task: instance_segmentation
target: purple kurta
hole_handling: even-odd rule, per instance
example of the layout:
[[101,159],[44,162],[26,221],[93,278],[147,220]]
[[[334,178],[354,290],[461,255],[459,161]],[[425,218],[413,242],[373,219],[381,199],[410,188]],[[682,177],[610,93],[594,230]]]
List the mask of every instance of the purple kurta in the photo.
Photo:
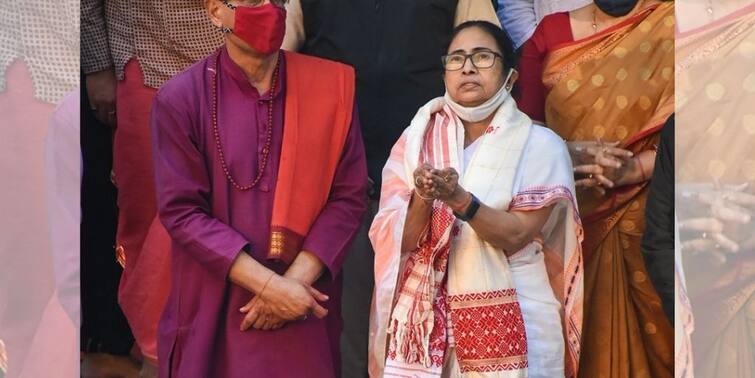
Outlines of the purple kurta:
[[[238,310],[252,298],[252,294],[226,279],[230,266],[239,251],[243,249],[258,261],[282,275],[287,266],[266,261],[275,188],[282,142],[286,75],[285,58],[281,62],[279,84],[273,101],[274,119],[271,155],[262,179],[256,188],[242,192],[234,189],[226,179],[217,154],[211,119],[213,54],[167,82],[157,95],[153,106],[152,125],[159,216],[173,239],[172,268],[172,289],[160,323],[158,349],[161,377],[334,377],[339,371],[340,302],[341,282],[339,272],[349,245],[357,231],[366,206],[366,162],[356,109],[337,170],[329,200],[305,239],[303,249],[314,252],[329,270],[314,286],[332,298],[325,304],[330,314],[323,320],[311,316],[304,321],[293,322],[276,331],[238,330],[244,315]],[[225,157],[233,177],[243,186],[254,180],[265,139],[269,94],[260,95],[222,48],[218,82],[218,123]],[[306,93],[312,97],[328,94]],[[308,188],[301,188],[303,196]]]

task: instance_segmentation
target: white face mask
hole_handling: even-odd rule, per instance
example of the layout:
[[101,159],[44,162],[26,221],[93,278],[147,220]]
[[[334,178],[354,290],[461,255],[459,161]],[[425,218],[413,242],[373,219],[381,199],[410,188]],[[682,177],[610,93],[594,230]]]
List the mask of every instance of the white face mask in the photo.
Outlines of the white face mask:
[[498,92],[485,102],[475,107],[465,107],[455,102],[446,91],[444,98],[446,102],[456,114],[461,119],[468,122],[478,122],[490,116],[510,95],[511,85],[508,84],[509,80],[515,71],[514,69],[510,69],[507,76]]

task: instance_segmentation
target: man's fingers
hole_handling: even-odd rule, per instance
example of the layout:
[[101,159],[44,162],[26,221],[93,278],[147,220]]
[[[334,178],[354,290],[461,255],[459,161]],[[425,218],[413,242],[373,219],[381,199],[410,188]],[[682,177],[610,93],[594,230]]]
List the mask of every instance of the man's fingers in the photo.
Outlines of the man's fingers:
[[240,329],[241,331],[245,331],[251,327],[256,321],[259,315],[258,311],[257,309],[253,309],[253,310],[246,314],[243,320],[242,321]]
[[328,310],[326,309],[318,303],[316,302],[315,301],[311,309],[311,313],[315,316],[320,319],[324,318],[328,314]]
[[685,220],[679,223],[679,229],[683,231],[695,231],[715,233],[719,233],[723,231],[723,223],[719,220],[715,218],[709,217],[703,218],[696,218]]
[[328,300],[329,298],[328,296],[311,286],[308,287],[308,288],[311,294],[314,298],[316,300],[319,302],[323,302]]
[[253,324],[253,328],[258,329],[263,329],[264,324],[265,325],[267,318],[268,315],[266,314],[260,314],[257,318]]
[[269,330],[274,330],[279,329],[284,323],[279,317],[272,315],[267,319],[267,321],[264,328],[262,329]]
[[248,312],[259,300],[259,297],[257,296],[255,296],[246,304],[239,309],[239,311],[244,313]]

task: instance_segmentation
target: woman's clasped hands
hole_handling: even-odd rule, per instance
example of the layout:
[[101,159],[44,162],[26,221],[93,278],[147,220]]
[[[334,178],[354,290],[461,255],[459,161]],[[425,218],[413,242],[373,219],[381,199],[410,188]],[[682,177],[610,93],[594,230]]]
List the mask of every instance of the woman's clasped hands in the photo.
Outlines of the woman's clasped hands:
[[591,188],[604,196],[605,190],[632,183],[632,174],[637,171],[633,152],[617,147],[619,142],[609,143],[598,141],[576,141],[567,143],[574,167],[575,176],[575,183],[578,188]]
[[469,195],[459,184],[459,173],[452,167],[441,169],[437,169],[426,163],[421,165],[415,170],[413,175],[414,179],[415,191],[418,197],[424,201],[430,203],[435,200],[439,200],[449,205],[452,209],[456,210],[466,202]]

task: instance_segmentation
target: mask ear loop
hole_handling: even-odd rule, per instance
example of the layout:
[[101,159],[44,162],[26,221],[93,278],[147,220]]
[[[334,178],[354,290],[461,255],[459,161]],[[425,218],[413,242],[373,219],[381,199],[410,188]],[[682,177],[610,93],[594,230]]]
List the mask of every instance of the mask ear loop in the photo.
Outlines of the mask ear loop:
[[[222,3],[229,9],[235,11],[237,7],[236,5],[232,4],[226,0],[221,0]],[[225,34],[229,34],[233,32],[234,31],[230,28],[224,26],[220,26],[219,28],[222,33]]]
[[509,92],[512,90],[513,84],[514,83],[509,83],[510,78],[512,77],[513,73],[517,72],[516,69],[512,68],[511,68],[505,80],[504,81],[504,85],[505,89]]

